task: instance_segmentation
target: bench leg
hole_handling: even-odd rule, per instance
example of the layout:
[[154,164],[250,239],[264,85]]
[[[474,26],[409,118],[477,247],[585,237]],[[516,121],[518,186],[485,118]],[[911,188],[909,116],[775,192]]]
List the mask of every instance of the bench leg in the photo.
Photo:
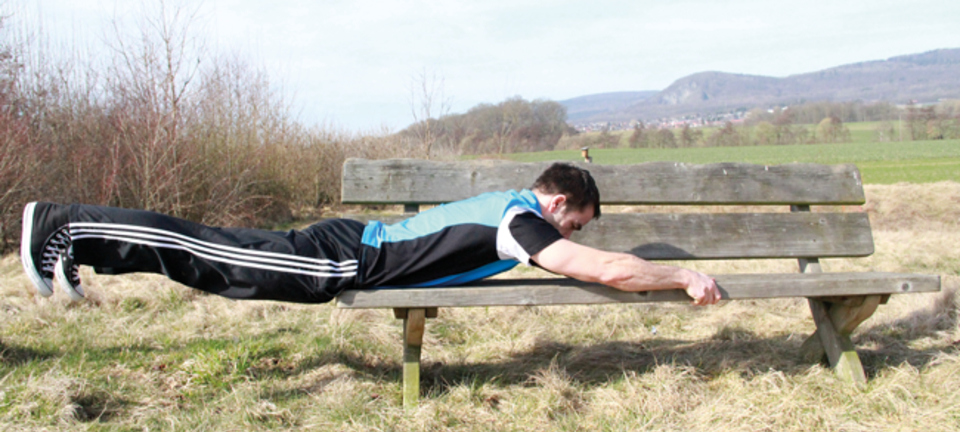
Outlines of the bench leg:
[[859,358],[849,336],[858,325],[871,316],[882,301],[882,296],[865,296],[846,299],[841,302],[829,302],[813,298],[808,299],[817,328],[816,332],[805,341],[801,349],[804,358],[813,362],[820,361],[825,354],[830,364],[841,379],[858,384],[866,384],[866,376]]
[[[421,348],[425,325],[425,319],[428,314],[428,310],[422,309],[395,309],[395,315],[399,318],[404,318],[404,331],[403,340],[404,344],[403,363],[403,406],[408,409],[418,406],[420,391],[420,370]],[[436,313],[434,308],[429,314],[435,317]]]

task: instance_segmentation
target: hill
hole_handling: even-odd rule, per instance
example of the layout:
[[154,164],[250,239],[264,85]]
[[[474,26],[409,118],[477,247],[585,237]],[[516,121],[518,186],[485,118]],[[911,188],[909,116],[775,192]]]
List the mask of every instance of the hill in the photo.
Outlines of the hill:
[[[666,89],[624,106],[626,92],[584,96],[560,102],[568,108],[568,120],[575,123],[640,120],[701,114],[705,115],[745,108],[787,105],[813,101],[843,102],[848,101],[907,103],[911,101],[934,102],[941,99],[960,98],[960,82],[956,78],[960,73],[960,49],[944,49],[874,61],[845,65],[814,72],[788,76],[783,78],[709,71],[686,76],[676,81]],[[630,92],[630,94],[647,94],[650,92]]]
[[567,108],[567,117],[568,121],[574,123],[587,119],[615,114],[619,111],[642,102],[660,93],[659,91],[630,91],[628,92],[617,92],[588,95],[565,100],[559,102]]

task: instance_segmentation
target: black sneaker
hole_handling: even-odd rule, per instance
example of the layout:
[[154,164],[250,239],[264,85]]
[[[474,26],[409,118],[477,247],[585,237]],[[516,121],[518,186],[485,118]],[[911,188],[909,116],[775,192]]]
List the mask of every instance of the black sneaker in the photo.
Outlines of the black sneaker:
[[65,207],[51,203],[31,202],[25,206],[22,223],[21,252],[21,261],[26,274],[41,295],[47,297],[53,295],[52,282],[56,265],[60,258],[61,253],[69,248],[71,240],[68,230],[69,218]]
[[72,246],[60,253],[60,258],[56,263],[54,273],[61,288],[73,301],[80,301],[85,299],[85,295],[81,285],[79,274],[79,267],[74,261]]

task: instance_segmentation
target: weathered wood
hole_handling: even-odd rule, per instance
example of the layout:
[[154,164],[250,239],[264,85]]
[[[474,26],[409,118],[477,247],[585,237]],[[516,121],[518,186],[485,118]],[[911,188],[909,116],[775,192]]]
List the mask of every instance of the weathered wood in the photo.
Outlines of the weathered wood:
[[[574,233],[571,239],[578,243],[603,250],[627,252],[648,260],[684,260],[822,257],[858,257],[871,255],[875,250],[868,217],[865,213],[732,213],[706,214],[698,213],[676,214],[628,214],[607,214],[587,224],[582,231]],[[387,224],[404,220],[403,216],[358,218],[362,220],[380,220]]]
[[[816,323],[816,313],[814,313],[815,323],[817,326],[817,330],[805,340],[800,349],[801,356],[810,363],[816,363],[827,357],[827,351],[824,345],[821,341],[821,331],[827,335],[822,338],[835,344],[839,344],[839,338],[832,334],[834,332],[830,323],[825,324]],[[823,272],[818,258],[813,257],[811,258],[802,258],[798,259],[799,269],[800,273],[813,274],[818,274]],[[790,209],[793,214],[809,214],[810,210],[810,205],[791,205]],[[815,307],[826,308],[825,300],[821,298],[814,299],[808,298],[811,309]]]
[[844,304],[833,303],[829,305],[828,311],[835,328],[840,334],[849,335],[863,322],[873,315],[882,300],[880,295],[862,297],[859,304],[848,303]]
[[863,213],[799,213],[793,214],[761,213],[739,214],[607,214],[587,224],[582,231],[574,234],[572,241],[603,250],[624,251],[651,260],[769,258],[865,256],[874,253],[873,240],[867,215]]
[[[562,278],[552,279],[492,279],[458,287],[351,290],[345,291],[336,299],[340,308],[409,308],[549,305],[570,304],[637,303],[675,301],[690,301],[681,290],[656,291],[640,293],[623,292],[603,285]],[[940,277],[935,275],[884,273],[843,273],[789,274],[759,274],[715,275],[722,297],[727,300],[790,297],[851,296],[940,291]]]
[[[864,383],[865,373],[849,336],[890,294],[939,291],[940,276],[886,273],[823,273],[818,257],[866,256],[873,253],[873,238],[865,213],[810,213],[810,205],[863,204],[864,196],[859,173],[854,165],[783,165],[647,163],[627,166],[577,164],[593,172],[604,204],[725,205],[791,205],[792,213],[747,213],[607,214],[590,224],[572,240],[599,249],[632,253],[645,259],[664,260],[767,258],[798,258],[800,274],[715,275],[724,300],[788,297],[807,297],[818,328],[801,350],[818,361],[826,356],[841,378]],[[425,319],[437,316],[437,307],[586,304],[691,301],[682,290],[627,293],[606,286],[569,279],[497,280],[482,281],[460,287],[348,290],[336,299],[340,308],[393,308],[396,316],[404,319],[403,406],[416,406],[419,398],[420,358]],[[405,215],[379,219],[391,223],[410,216],[424,204],[436,204],[468,198],[486,192],[527,188],[550,163],[521,163],[498,161],[444,162],[409,160],[349,160],[343,168],[343,202],[349,204],[403,204]]]
[[817,328],[816,335],[819,339],[833,368],[839,377],[846,381],[861,384],[866,383],[866,376],[859,358],[849,336],[841,333],[831,319],[824,302],[814,299],[808,299]]
[[[824,205],[861,204],[865,201],[859,172],[854,165],[816,165],[812,164],[762,165],[731,163],[700,165],[666,162],[653,162],[633,165],[601,165],[574,163],[591,171],[597,182],[603,204],[820,204]],[[409,159],[375,160],[349,159],[343,167],[342,198],[344,204],[426,204],[448,202],[468,198],[485,192],[527,188],[551,162],[531,163],[486,160],[447,162]]]
[[[809,363],[815,363],[819,362],[826,357],[827,353],[818,332],[821,327],[819,324],[813,335],[809,336],[802,345],[800,351],[801,356]],[[811,258],[802,258],[798,259],[799,273],[816,274],[823,273],[819,258],[813,257]],[[810,205],[791,205],[790,209],[793,214],[809,214],[810,210]],[[812,305],[815,300],[821,307],[825,307],[823,298],[817,299],[808,299],[808,303]]]
[[420,364],[422,340],[425,326],[425,309],[409,309],[404,320],[403,392],[403,407],[410,408],[418,405],[420,391]]
[[[873,314],[882,299],[880,295],[855,298],[851,301],[845,298],[843,302],[829,302],[821,298],[807,298],[817,329],[815,333],[805,341],[801,348],[801,353],[809,360],[819,361],[825,354],[837,374],[845,381],[862,384],[867,381],[860,359],[850,338],[851,333],[863,321]],[[818,258],[799,259],[800,272],[807,274],[821,274],[822,269]],[[811,209],[806,205],[791,206],[791,212],[806,213]]]

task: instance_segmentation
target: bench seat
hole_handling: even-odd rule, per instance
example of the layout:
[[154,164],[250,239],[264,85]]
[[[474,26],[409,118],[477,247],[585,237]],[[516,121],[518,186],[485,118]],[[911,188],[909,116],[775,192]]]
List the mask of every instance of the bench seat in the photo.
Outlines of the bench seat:
[[[681,290],[652,291],[633,293],[620,291],[600,284],[583,282],[567,278],[545,279],[490,279],[454,287],[372,289],[344,291],[336,300],[339,308],[426,308],[449,307],[525,306],[618,303],[641,303],[690,301],[689,297]],[[837,297],[932,292],[940,291],[940,277],[931,275],[871,272],[867,273],[848,272],[842,273],[720,274],[711,276],[715,278],[724,300],[736,300],[793,297]]]

